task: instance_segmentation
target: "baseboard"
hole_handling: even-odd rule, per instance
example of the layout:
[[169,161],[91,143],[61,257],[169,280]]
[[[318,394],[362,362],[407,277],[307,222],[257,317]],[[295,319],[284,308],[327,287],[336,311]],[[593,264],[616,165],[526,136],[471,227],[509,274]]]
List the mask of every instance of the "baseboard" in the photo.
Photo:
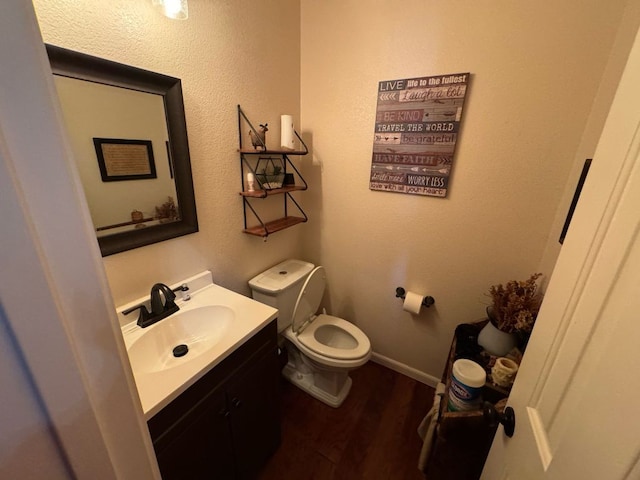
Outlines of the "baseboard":
[[388,368],[411,378],[422,383],[435,388],[440,381],[440,379],[425,373],[407,365],[391,359],[375,352],[372,352],[371,361],[384,366]]

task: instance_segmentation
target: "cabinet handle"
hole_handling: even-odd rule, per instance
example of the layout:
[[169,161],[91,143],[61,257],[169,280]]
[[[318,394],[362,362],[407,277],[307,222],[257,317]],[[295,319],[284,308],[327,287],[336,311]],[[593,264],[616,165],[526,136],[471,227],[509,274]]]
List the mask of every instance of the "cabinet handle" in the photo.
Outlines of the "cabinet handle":
[[241,400],[237,398],[233,398],[232,400],[232,404],[235,408],[239,408],[242,406],[242,402]]
[[227,418],[229,417],[230,413],[227,409],[223,408],[218,413],[219,415],[224,417]]

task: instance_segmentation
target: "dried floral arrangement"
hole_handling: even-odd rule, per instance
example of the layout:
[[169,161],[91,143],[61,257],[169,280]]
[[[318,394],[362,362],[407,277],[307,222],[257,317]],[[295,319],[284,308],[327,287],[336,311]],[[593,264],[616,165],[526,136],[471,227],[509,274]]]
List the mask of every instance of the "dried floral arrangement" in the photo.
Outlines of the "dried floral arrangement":
[[173,198],[169,196],[167,202],[163,203],[160,207],[156,206],[155,209],[156,214],[155,217],[159,219],[161,223],[170,221],[174,221],[178,219],[178,212]]
[[536,273],[531,275],[529,279],[522,281],[511,280],[504,285],[500,284],[491,286],[489,290],[489,296],[493,299],[492,308],[487,310],[496,327],[505,332],[510,333],[520,332],[529,333],[533,328],[542,300],[542,296],[538,290],[538,286],[536,282],[542,273]]

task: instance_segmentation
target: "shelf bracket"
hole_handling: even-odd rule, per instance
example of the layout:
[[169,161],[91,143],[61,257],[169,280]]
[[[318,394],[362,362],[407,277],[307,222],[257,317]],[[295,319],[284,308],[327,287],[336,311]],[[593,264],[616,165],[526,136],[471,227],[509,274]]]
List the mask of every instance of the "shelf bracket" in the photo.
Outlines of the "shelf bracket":
[[259,140],[262,146],[265,151],[267,150],[266,145],[257,131],[241,109],[240,105],[237,106],[239,115],[238,119],[239,129],[239,148],[242,149],[242,133],[241,118],[245,118],[244,119],[257,139]]

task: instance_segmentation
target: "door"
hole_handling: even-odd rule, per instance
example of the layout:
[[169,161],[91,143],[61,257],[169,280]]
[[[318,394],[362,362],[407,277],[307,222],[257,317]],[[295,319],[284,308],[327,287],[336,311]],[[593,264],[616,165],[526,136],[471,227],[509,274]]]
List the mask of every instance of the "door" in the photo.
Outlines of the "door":
[[226,397],[224,391],[214,391],[196,407],[182,416],[155,444],[157,459],[163,480],[199,480],[203,479],[230,480],[235,479],[235,469],[233,451],[229,440],[230,436],[227,408]]
[[236,453],[237,465],[237,479],[253,479],[257,477],[259,471],[278,448],[280,439],[279,383],[280,379],[275,341],[273,345],[269,344],[267,351],[258,356],[252,358],[250,362],[234,381],[227,388],[228,407],[231,412],[230,416],[233,445]]
[[483,480],[576,479],[640,479],[640,411],[637,404],[640,387],[640,87],[640,41],[636,39],[595,154],[593,163],[570,229],[554,271],[525,357],[509,400],[515,411],[515,435],[511,438],[505,437],[502,426],[498,430],[482,475]]

